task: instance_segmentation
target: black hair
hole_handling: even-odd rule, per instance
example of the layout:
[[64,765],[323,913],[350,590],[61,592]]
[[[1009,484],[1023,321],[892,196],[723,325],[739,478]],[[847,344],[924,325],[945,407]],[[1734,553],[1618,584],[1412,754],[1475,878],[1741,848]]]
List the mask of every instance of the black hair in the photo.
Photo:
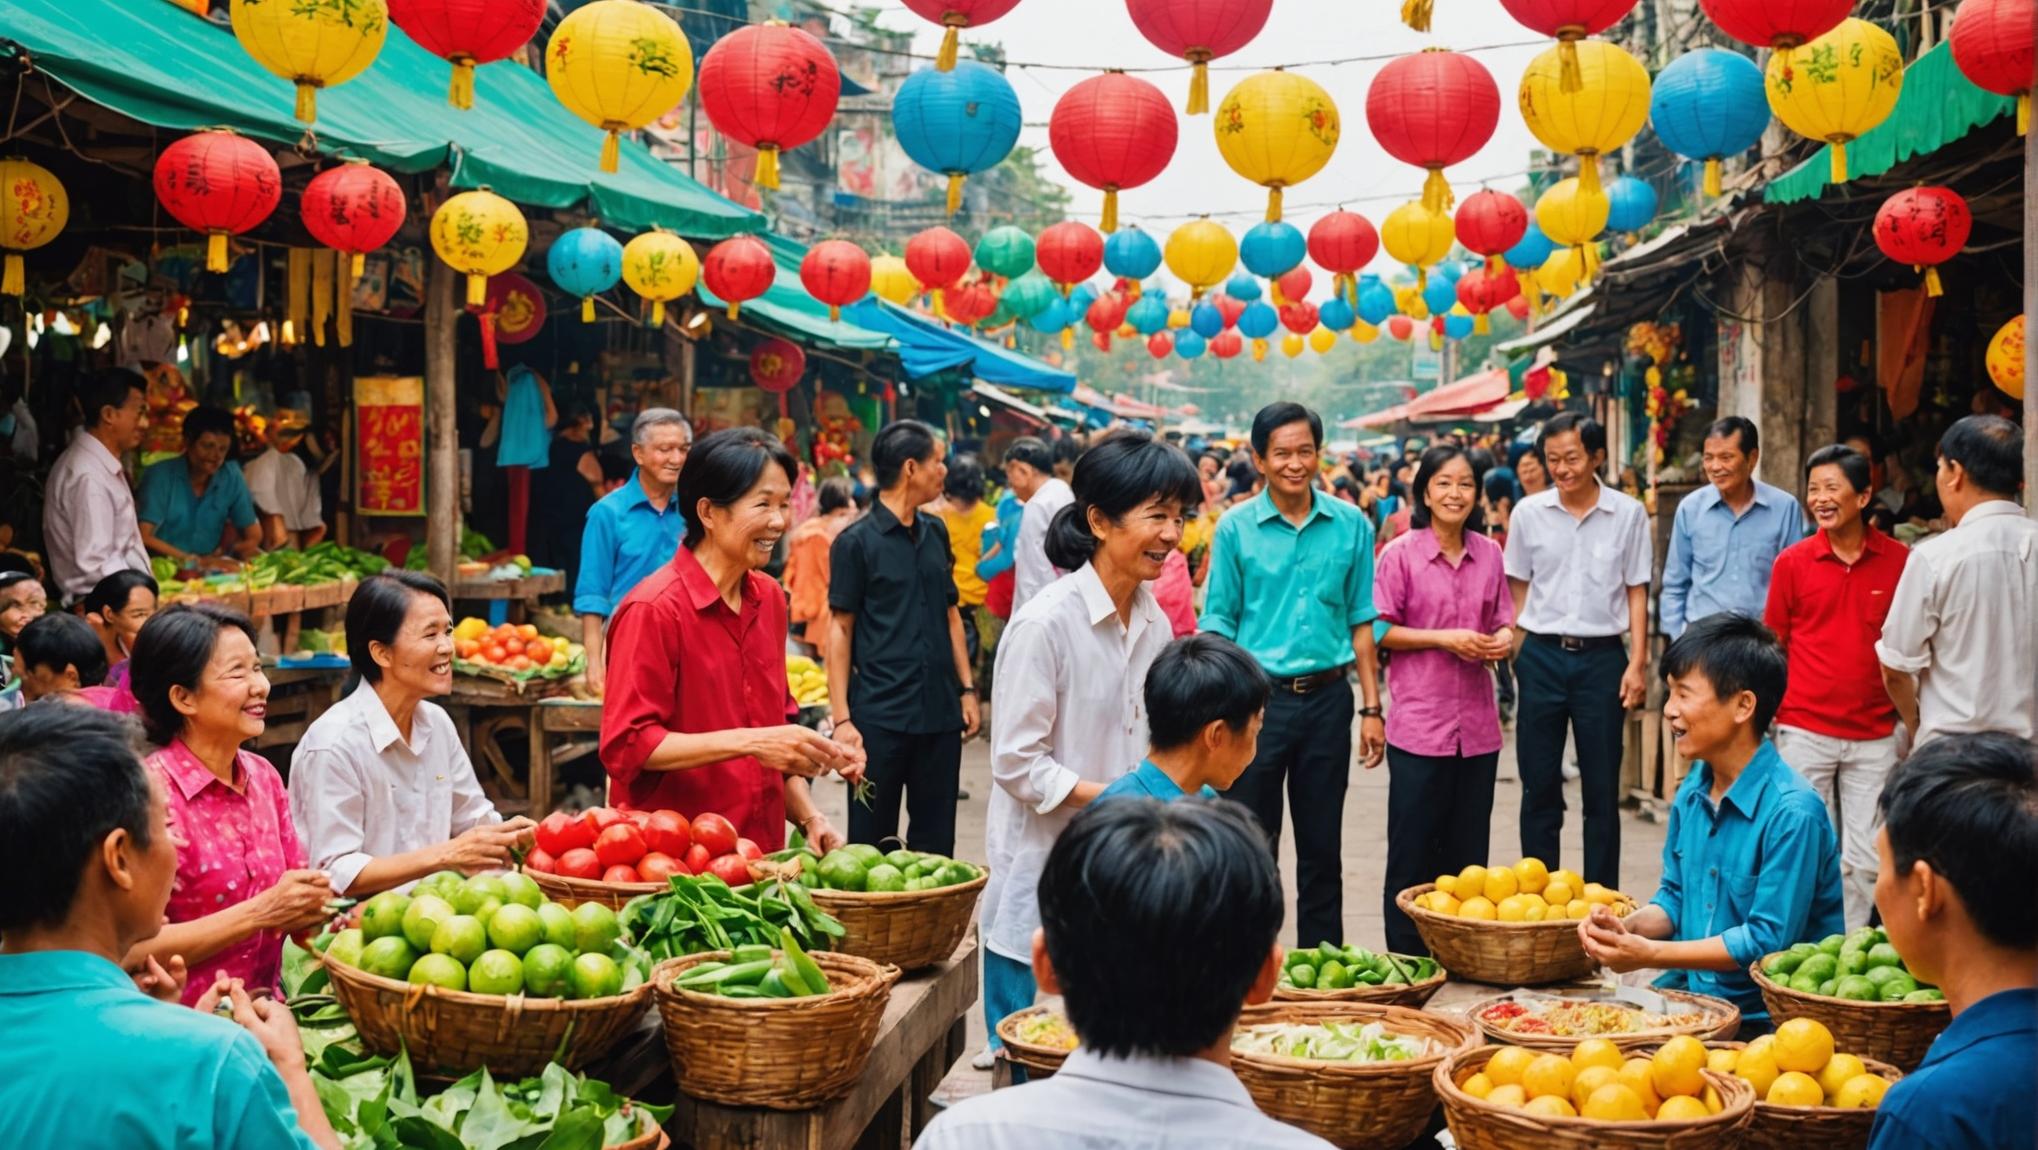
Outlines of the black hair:
[[1264,709],[1271,692],[1271,681],[1255,659],[1235,643],[1215,634],[1197,633],[1174,640],[1156,657],[1147,674],[1144,689],[1151,747],[1165,751],[1190,744],[1211,721],[1222,721],[1235,732],[1244,731],[1253,717]]
[[1858,451],[1843,444],[1833,444],[1822,448],[1812,454],[1805,465],[1807,478],[1818,467],[1830,465],[1838,468],[1853,489],[1859,493],[1872,493],[1872,473],[1870,460]]
[[845,476],[836,476],[822,481],[818,487],[818,510],[823,514],[854,506],[854,484]]
[[1126,798],[1091,806],[1077,814],[1052,846],[1038,881],[1038,902],[1045,943],[1071,1023],[1086,1049],[1103,1056],[1192,1057],[1225,1037],[1270,955],[1283,918],[1282,888],[1272,853],[1257,822],[1241,803],[1190,799],[1167,803],[1147,798]]
[[1744,454],[1752,455],[1759,450],[1759,433],[1755,424],[1745,416],[1733,415],[1715,420],[1706,430],[1703,439],[1735,437],[1738,449]]
[[134,746],[132,723],[110,712],[79,706],[36,706],[0,715],[0,872],[10,876],[0,887],[0,935],[35,926],[59,926],[69,918],[85,868],[114,829],[126,829],[139,849],[151,843],[149,779]]
[[33,569],[22,569],[28,566],[26,559],[11,553],[0,554],[0,560],[16,560],[20,562],[21,568],[4,565],[0,565],[0,590],[27,582],[36,582]]
[[221,632],[234,627],[246,634],[252,644],[257,641],[254,627],[248,616],[219,604],[202,602],[194,604],[177,604],[151,617],[137,635],[130,657],[130,688],[138,703],[146,733],[152,742],[165,746],[182,732],[187,719],[172,704],[170,694],[173,686],[195,691],[215,651]]
[[728,508],[756,485],[769,463],[779,465],[789,485],[797,474],[797,460],[780,440],[754,427],[731,427],[710,433],[693,446],[678,477],[675,494],[685,521],[685,546],[695,549],[707,536],[698,510],[703,499],[717,507]]
[[206,434],[215,434],[225,436],[231,441],[234,435],[234,420],[230,413],[218,407],[204,405],[193,408],[185,414],[182,425],[183,442],[188,445],[194,444]]
[[134,589],[145,588],[153,595],[160,596],[160,586],[150,573],[134,570],[121,570],[108,575],[97,582],[80,604],[86,615],[97,615],[107,611],[118,613],[125,610]]
[[1496,504],[1504,499],[1513,502],[1520,498],[1518,480],[1510,474],[1502,473],[1498,469],[1484,473],[1482,480],[1482,489],[1486,500]]
[[1966,911],[1984,937],[2002,947],[2027,951],[2038,946],[2038,899],[2002,895],[1999,875],[2028,873],[2038,865],[2038,743],[2004,732],[1944,734],[1916,749],[1890,774],[1878,802],[1896,872],[1906,874],[1922,859],[1960,895]]
[[1181,450],[1140,431],[1125,430],[1102,439],[1079,457],[1071,483],[1075,500],[1055,513],[1044,544],[1050,563],[1070,572],[1086,564],[1094,553],[1098,542],[1089,527],[1088,512],[1093,509],[1114,522],[1151,498],[1179,501],[1185,515],[1202,503],[1202,488],[1198,471]]
[[1024,463],[1043,474],[1051,473],[1055,456],[1042,439],[1030,436],[1022,436],[1011,441],[1003,451],[1002,462],[1006,465],[1015,462]]
[[1056,464],[1077,462],[1086,450],[1083,444],[1072,436],[1063,436],[1056,439],[1051,446],[1052,461]]
[[1281,401],[1264,406],[1255,414],[1250,431],[1250,440],[1254,454],[1264,458],[1272,435],[1276,430],[1297,422],[1306,422],[1309,426],[1314,444],[1320,449],[1323,442],[1323,425],[1320,416],[1313,410],[1295,402]]
[[81,687],[99,686],[108,674],[108,662],[104,646],[88,623],[76,616],[59,612],[44,615],[26,625],[17,638],[16,671],[34,667],[43,667],[59,672],[68,667],[75,667]]
[[[1447,463],[1462,458],[1472,471],[1475,492],[1483,490],[1483,472],[1469,451],[1456,446],[1444,444],[1427,448],[1420,457],[1412,485],[1410,525],[1413,530],[1431,527],[1432,515],[1426,501],[1428,485]],[[1470,515],[1463,528],[1467,534],[1484,534],[1484,511],[1475,495]]]
[[1544,424],[1536,437],[1534,451],[1539,463],[1547,469],[1545,450],[1547,442],[1558,435],[1576,432],[1588,456],[1606,451],[1606,433],[1602,424],[1584,413],[1572,411],[1558,413]]
[[984,494],[984,471],[979,457],[971,453],[962,453],[951,458],[944,483],[944,494],[953,499],[972,503],[980,501]]
[[1695,621],[1666,649],[1662,657],[1663,678],[1681,678],[1695,671],[1709,681],[1717,698],[1725,700],[1746,690],[1756,697],[1753,725],[1758,735],[1766,734],[1783,698],[1787,681],[1787,662],[1783,648],[1769,628],[1752,618],[1727,611]]
[[626,481],[634,474],[636,466],[628,440],[619,438],[599,447],[596,453],[605,482],[618,483]]
[[125,406],[130,392],[147,393],[147,379],[134,369],[122,367],[108,367],[90,374],[77,383],[75,395],[86,429],[96,428],[102,423],[105,408],[117,409]]
[[1483,476],[1497,465],[1498,461],[1492,451],[1482,446],[1474,446],[1465,449],[1467,457],[1477,474]]
[[383,671],[373,658],[371,643],[393,646],[416,597],[421,595],[437,599],[451,611],[452,602],[445,585],[431,574],[393,568],[360,581],[347,606],[344,625],[350,662],[355,673],[370,684],[379,682]]
[[882,427],[872,440],[869,450],[869,457],[879,489],[890,489],[899,481],[905,464],[910,461],[926,462],[934,458],[938,450],[938,442],[933,428],[918,420],[897,420]]
[[2023,447],[2021,430],[2015,423],[1995,415],[1969,415],[1953,423],[1940,438],[1937,451],[1940,458],[1961,465],[1978,489],[1993,495],[2014,496],[2023,484]]

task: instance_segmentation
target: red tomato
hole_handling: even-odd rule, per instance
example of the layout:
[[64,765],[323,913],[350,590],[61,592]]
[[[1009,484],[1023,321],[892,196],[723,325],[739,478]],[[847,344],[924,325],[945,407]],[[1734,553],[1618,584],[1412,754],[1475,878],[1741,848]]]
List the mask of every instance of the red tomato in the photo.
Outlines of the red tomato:
[[517,630],[519,637],[527,641],[539,638],[539,633],[537,627],[533,624],[526,624],[518,625]]
[[531,669],[533,664],[530,659],[522,655],[513,655],[507,661],[505,665],[510,671],[521,671]]
[[696,817],[691,824],[691,834],[693,841],[706,847],[712,857],[733,853],[736,849],[738,834],[732,823],[723,816],[710,812]]
[[532,849],[526,856],[523,865],[525,870],[543,873],[556,873],[557,859],[541,847]]
[[632,823],[622,822],[603,831],[596,840],[594,850],[603,866],[633,865],[647,852],[642,832]]
[[490,633],[491,638],[499,642],[517,636],[517,631],[514,625],[504,623],[494,627]]
[[608,883],[641,883],[643,880],[635,867],[624,864],[610,865],[601,875],[601,881]]
[[747,863],[740,855],[729,853],[714,858],[708,865],[708,870],[732,887],[745,885],[751,882]]
[[587,831],[579,816],[563,811],[554,811],[541,820],[534,832],[537,846],[555,858],[569,850],[579,847],[592,846],[593,834]]
[[487,662],[498,664],[504,663],[509,656],[500,644],[490,642],[480,652],[482,659]]
[[589,829],[589,841],[587,845],[592,845],[593,841],[601,832],[618,823],[627,821],[627,817],[624,813],[608,807],[594,807],[583,813],[582,820]]
[[584,847],[570,850],[557,858],[556,873],[566,877],[586,879],[598,879],[602,871],[602,863],[594,851]]
[[521,639],[512,637],[501,642],[500,645],[508,656],[514,657],[524,653],[525,645]]
[[456,654],[460,659],[472,660],[480,648],[480,644],[472,640],[459,640],[456,644]]
[[645,854],[635,866],[645,882],[665,883],[674,873],[685,873],[683,865],[664,853],[653,851]]
[[690,845],[683,857],[683,864],[690,873],[698,875],[706,872],[712,857],[705,847],[696,842]]
[[629,821],[641,831],[647,827],[651,812],[640,810],[633,810],[624,812]]
[[761,859],[764,853],[755,842],[747,838],[739,837],[736,844],[736,852],[747,861],[755,861]]
[[683,816],[671,810],[659,810],[650,815],[644,827],[647,844],[650,850],[662,853],[677,859],[684,857],[691,842],[691,826]]

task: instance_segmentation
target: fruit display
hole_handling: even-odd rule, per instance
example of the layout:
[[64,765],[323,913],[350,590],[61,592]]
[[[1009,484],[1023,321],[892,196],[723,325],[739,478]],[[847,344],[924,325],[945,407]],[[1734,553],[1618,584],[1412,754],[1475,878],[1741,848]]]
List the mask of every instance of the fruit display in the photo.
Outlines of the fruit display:
[[732,998],[784,998],[809,997],[830,993],[830,983],[824,971],[801,947],[790,928],[781,928],[778,949],[754,943],[736,947],[727,961],[709,960],[686,969],[673,983],[681,990]]
[[1493,1105],[1547,1118],[1584,1118],[1611,1122],[1688,1121],[1720,1113],[1725,1105],[1718,1088],[1706,1080],[1708,1050],[1697,1038],[1678,1035],[1648,1057],[1628,1056],[1608,1038],[1589,1038],[1577,1044],[1569,1055],[1505,1045],[1492,1053],[1480,1070],[1458,1083],[1460,1090]]
[[1875,1109],[1893,1081],[1869,1070],[1861,1056],[1836,1051],[1834,1035],[1821,1023],[1804,1017],[1784,1021],[1773,1034],[1761,1036],[1740,1049],[1716,1049],[1709,1052],[1709,1068],[1743,1079],[1755,1089],[1758,1101],[1769,1105],[1803,1108]]
[[789,690],[800,707],[825,707],[830,703],[826,674],[822,667],[812,659],[803,655],[789,654],[785,657]]
[[[1518,993],[1474,1010],[1472,1018],[1486,1032],[1513,1037],[1581,1038],[1612,1035],[1627,1036],[1662,1031],[1709,1029],[1726,1019],[1727,1012],[1706,1010],[1693,1003],[1691,1009],[1648,1010],[1631,1003],[1611,1000]],[[1688,1005],[1681,999],[1665,1005],[1675,1007]]]
[[469,616],[454,626],[455,670],[470,673],[506,674],[516,678],[564,678],[584,672],[586,666],[584,647],[568,639],[542,636],[532,624],[514,625],[506,623],[492,627],[484,620]]
[[1572,870],[1550,870],[1536,858],[1525,858],[1509,866],[1469,865],[1456,875],[1440,875],[1435,881],[1435,889],[1417,898],[1416,904],[1435,913],[1469,919],[1514,923],[1586,918],[1594,905],[1605,905],[1621,916],[1633,912],[1637,903],[1621,892],[1596,883],[1588,883]]
[[1943,1002],[1943,993],[1912,975],[1880,927],[1862,927],[1847,935],[1831,934],[1818,943],[1801,943],[1763,958],[1760,969],[1773,981],[1798,992],[1861,1002]]
[[1269,1023],[1239,1026],[1233,1033],[1233,1050],[1274,1055],[1308,1061],[1367,1063],[1406,1061],[1421,1058],[1436,1052],[1436,1044],[1424,1037],[1392,1034],[1378,1021],[1363,1023],[1329,1020],[1319,1023]]
[[786,851],[772,857],[774,861],[798,861],[798,875],[817,889],[853,892],[916,892],[953,886],[977,880],[981,873],[973,864],[944,856],[901,849],[885,852],[868,844],[848,844],[817,858],[806,850]]
[[1301,989],[1334,990],[1362,986],[1410,985],[1427,981],[1440,973],[1441,967],[1431,958],[1371,952],[1355,946],[1340,947],[1325,943],[1313,948],[1299,948],[1286,953],[1279,982],[1281,986]]
[[624,906],[619,920],[629,942],[645,950],[654,961],[746,947],[783,947],[785,931],[805,947],[825,947],[844,932],[841,923],[815,905],[805,887],[797,882],[780,879],[732,887],[712,872],[697,876],[674,874],[665,890],[637,897]]
[[151,560],[151,574],[157,579],[161,596],[168,598],[183,594],[224,594],[265,589],[274,586],[310,586],[361,579],[386,570],[389,564],[381,555],[328,541],[303,550],[285,549],[258,554],[232,573],[209,573],[181,566],[174,560],[160,555]]
[[525,870],[571,878],[617,884],[657,884],[675,875],[715,874],[732,887],[750,883],[749,863],[762,857],[761,847],[738,834],[733,824],[723,816],[708,811],[691,820],[673,810],[627,811],[597,806],[581,812],[553,811],[536,826],[534,847],[522,861]]
[[1028,1044],[1065,1052],[1074,1050],[1080,1043],[1079,1037],[1065,1016],[1055,1011],[1042,1009],[1030,1012],[1013,1025],[1014,1033],[1019,1040]]

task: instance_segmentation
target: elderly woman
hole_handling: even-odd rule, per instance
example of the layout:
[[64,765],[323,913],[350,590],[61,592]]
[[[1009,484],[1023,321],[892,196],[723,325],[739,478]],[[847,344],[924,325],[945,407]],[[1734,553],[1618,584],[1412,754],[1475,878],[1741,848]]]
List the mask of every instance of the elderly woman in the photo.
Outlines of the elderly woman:
[[530,845],[532,821],[521,817],[504,822],[482,789],[450,716],[430,699],[451,693],[454,646],[449,595],[441,582],[422,573],[394,570],[362,581],[348,605],[345,622],[348,651],[361,685],[310,725],[293,756],[292,813],[314,864],[326,870],[335,890],[357,898],[408,884],[435,871],[450,869],[470,874],[509,866],[513,847]]
[[263,733],[269,685],[259,666],[252,623],[240,613],[211,604],[175,607],[151,619],[137,636],[132,684],[148,737],[162,748],[149,756],[146,766],[163,783],[170,829],[177,841],[177,872],[162,932],[141,947],[136,958],[181,955],[191,971],[184,1000],[195,1001],[222,972],[253,989],[278,987],[283,937],[322,921],[332,893],[323,873],[304,869],[304,854],[292,825],[283,781],[270,762],[240,746]]
[[47,611],[47,594],[43,586],[31,573],[19,570],[0,572],[0,659],[11,659],[15,645],[21,632],[29,623],[42,616]]
[[157,611],[160,588],[150,573],[134,570],[116,571],[101,579],[81,603],[82,614],[98,635],[105,648],[110,669],[105,681],[109,687],[123,688],[127,687],[130,655],[139,631]]

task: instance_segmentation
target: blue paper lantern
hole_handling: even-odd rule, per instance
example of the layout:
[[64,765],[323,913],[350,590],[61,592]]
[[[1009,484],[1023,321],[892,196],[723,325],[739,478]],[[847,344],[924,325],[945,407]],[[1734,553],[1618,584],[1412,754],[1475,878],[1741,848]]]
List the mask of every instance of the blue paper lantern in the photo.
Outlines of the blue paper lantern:
[[1182,359],[1193,360],[1203,355],[1206,349],[1206,338],[1191,329],[1176,332],[1174,339],[1174,350]]
[[1555,250],[1555,246],[1541,230],[1535,222],[1531,221],[1522,239],[1503,254],[1503,258],[1509,266],[1519,271],[1534,271],[1546,263]]
[[1460,279],[1469,266],[1465,263],[1453,260],[1447,260],[1438,265],[1436,271],[1443,278],[1454,284]]
[[1253,301],[1246,306],[1237,323],[1237,328],[1243,336],[1256,340],[1269,338],[1279,328],[1279,313],[1265,301]]
[[1766,96],[1762,68],[1736,52],[1714,48],[1700,48],[1675,59],[1657,76],[1652,89],[1651,124],[1663,146],[1680,156],[1705,161],[1704,190],[1708,196],[1720,195],[1720,159],[1755,147],[1772,117]]
[[960,208],[963,182],[968,175],[987,170],[1005,159],[1018,139],[1023,120],[1019,99],[1008,80],[997,70],[975,61],[959,61],[950,72],[930,69],[914,72],[901,84],[893,99],[892,116],[899,145],[917,165],[948,175],[947,208],[951,215]]
[[1072,322],[1072,314],[1069,301],[1056,296],[1038,312],[1028,318],[1028,323],[1037,331],[1048,334],[1055,334],[1069,327]]
[[1356,318],[1354,308],[1344,298],[1334,296],[1318,307],[1318,318],[1320,325],[1333,331],[1342,332],[1352,327]]
[[1137,283],[1154,274],[1162,264],[1162,248],[1152,237],[1136,226],[1122,228],[1108,237],[1105,244],[1105,267],[1110,274]]
[[1646,182],[1630,175],[1622,175],[1605,183],[1604,189],[1611,205],[1605,232],[1611,234],[1625,234],[1639,231],[1654,218],[1658,204],[1657,195],[1653,187]]
[[1071,316],[1080,318],[1087,313],[1089,307],[1099,297],[1095,287],[1088,283],[1076,285],[1067,298],[1067,303]]
[[1472,316],[1445,315],[1444,320],[1444,334],[1447,339],[1460,340],[1467,338],[1474,332],[1475,323]]
[[1151,335],[1167,328],[1169,309],[1165,299],[1157,292],[1147,292],[1135,301],[1127,311],[1126,319],[1141,335]]
[[581,227],[563,232],[554,242],[547,255],[548,274],[556,286],[565,293],[582,298],[582,322],[593,322],[595,318],[593,297],[613,288],[621,277],[622,243],[596,227]]
[[1255,276],[1272,279],[1286,273],[1302,263],[1307,254],[1307,241],[1303,233],[1293,225],[1280,221],[1263,221],[1250,228],[1239,241],[1239,258],[1244,267]]
[[1225,294],[1242,303],[1250,303],[1260,298],[1262,291],[1260,284],[1250,273],[1242,271],[1233,275],[1224,286]]
[[1367,274],[1360,277],[1357,287],[1357,316],[1369,325],[1377,326],[1386,322],[1397,310],[1397,303],[1394,292],[1377,275]]
[[1448,312],[1458,301],[1455,281],[1442,275],[1437,275],[1429,278],[1421,296],[1431,315],[1442,315]]
[[1213,304],[1206,300],[1198,303],[1190,312],[1190,329],[1206,340],[1219,334],[1224,328],[1223,313]]

